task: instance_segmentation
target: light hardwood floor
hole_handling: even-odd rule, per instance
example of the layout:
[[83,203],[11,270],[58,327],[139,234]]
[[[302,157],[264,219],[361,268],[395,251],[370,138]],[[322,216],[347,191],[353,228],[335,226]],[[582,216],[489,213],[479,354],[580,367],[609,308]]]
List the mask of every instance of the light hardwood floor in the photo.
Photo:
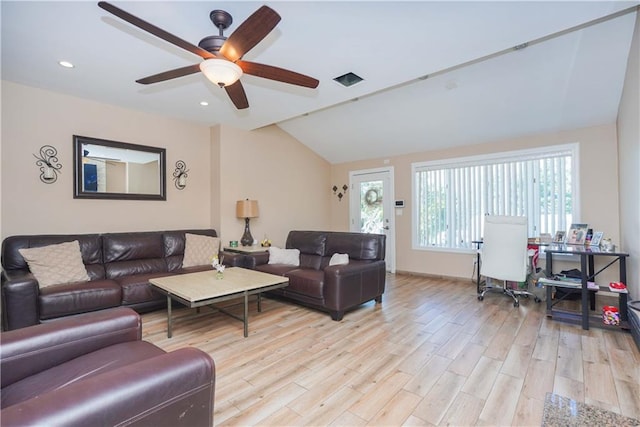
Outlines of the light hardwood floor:
[[367,303],[357,310],[347,313],[341,322],[333,322],[327,314],[278,300],[263,299],[263,313],[257,313],[255,303],[250,308],[249,338],[243,338],[242,322],[204,308],[200,314],[188,309],[174,310],[174,338],[166,339],[166,311],[143,314],[143,338],[167,350],[193,345],[211,354],[216,363],[215,425],[524,425],[541,425],[545,393],[552,392],[640,420],[640,354],[630,334],[593,328],[586,332],[578,326],[547,319],[543,305],[525,298],[516,309],[506,296],[490,293],[482,303],[476,299],[475,283],[402,275],[387,275],[387,288],[382,304]]

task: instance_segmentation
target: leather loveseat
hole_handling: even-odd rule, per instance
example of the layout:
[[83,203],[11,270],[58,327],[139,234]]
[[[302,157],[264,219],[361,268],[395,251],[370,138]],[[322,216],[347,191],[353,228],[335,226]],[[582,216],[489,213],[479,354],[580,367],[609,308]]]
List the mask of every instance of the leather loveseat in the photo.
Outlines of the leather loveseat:
[[1,333],[2,344],[0,348],[1,392],[1,404],[0,421],[3,426],[105,426],[128,425],[179,426],[212,426],[215,382],[215,364],[208,354],[196,348],[183,348],[167,353],[154,345],[141,340],[141,317],[131,309],[123,307],[86,314]]
[[[210,265],[182,268],[185,246],[185,233],[216,237],[216,231],[212,229],[116,233],[96,234],[11,236],[2,242],[2,301],[3,329],[11,330],[66,316],[120,306],[131,307],[140,313],[166,307],[166,297],[154,290],[148,282],[150,278],[211,269]],[[40,247],[76,240],[79,242],[82,260],[90,280],[41,288],[18,249]],[[236,266],[239,258],[233,254],[225,254],[225,264]]]
[[[385,263],[385,235],[358,233],[314,231],[301,231],[295,230],[289,232],[286,243],[286,249],[299,249],[299,266],[284,264],[269,264],[269,253],[259,253],[246,256],[246,267],[273,274],[281,275],[289,278],[289,285],[284,288],[268,292],[268,294],[280,296],[314,308],[329,312],[333,320],[342,320],[345,312],[371,300],[381,302],[385,287],[386,268]],[[348,254],[348,264],[340,265],[328,265],[333,254]]]

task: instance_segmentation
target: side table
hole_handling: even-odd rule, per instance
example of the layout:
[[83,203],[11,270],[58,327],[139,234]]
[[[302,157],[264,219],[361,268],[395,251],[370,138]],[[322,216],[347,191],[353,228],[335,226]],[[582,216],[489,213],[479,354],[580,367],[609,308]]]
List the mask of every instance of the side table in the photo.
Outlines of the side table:
[[[230,259],[230,266],[235,266],[247,268],[253,268],[250,255],[257,254],[267,254],[269,248],[258,245],[253,245],[251,246],[240,246],[236,247],[226,246],[223,249],[223,255],[225,256],[225,260]],[[224,264],[227,264],[226,260]]]
[[269,247],[264,247],[257,245],[250,246],[242,246],[234,247],[226,246],[222,249],[227,252],[247,254],[266,252],[268,251]]
[[[553,263],[552,254],[574,254],[580,256],[581,269],[581,281],[577,287],[581,292],[581,311],[577,313],[562,312],[554,309],[551,299],[551,288],[554,283],[547,284],[547,316],[551,317],[555,315],[562,319],[580,322],[583,329],[588,330],[590,325],[604,327],[599,318],[590,316],[590,310],[588,281],[595,281],[595,277],[610,266],[617,262],[619,267],[619,280],[627,284],[626,269],[626,259],[630,254],[623,252],[607,251],[596,247],[562,244],[553,244],[546,248],[546,277],[552,277]],[[619,329],[628,329],[627,293],[618,293],[618,299],[620,314],[620,324]],[[599,270],[595,272],[594,257],[600,257],[609,258],[610,262]],[[608,286],[601,286],[601,290],[607,290]]]

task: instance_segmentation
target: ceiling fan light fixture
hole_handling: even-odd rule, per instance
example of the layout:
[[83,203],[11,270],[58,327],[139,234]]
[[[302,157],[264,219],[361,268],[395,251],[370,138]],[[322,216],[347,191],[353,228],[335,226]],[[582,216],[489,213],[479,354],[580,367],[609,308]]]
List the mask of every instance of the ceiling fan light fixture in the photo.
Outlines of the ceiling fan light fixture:
[[234,63],[223,59],[207,59],[199,64],[200,69],[203,73],[210,81],[219,86],[222,87],[228,86],[233,84],[240,79],[243,73],[242,69]]

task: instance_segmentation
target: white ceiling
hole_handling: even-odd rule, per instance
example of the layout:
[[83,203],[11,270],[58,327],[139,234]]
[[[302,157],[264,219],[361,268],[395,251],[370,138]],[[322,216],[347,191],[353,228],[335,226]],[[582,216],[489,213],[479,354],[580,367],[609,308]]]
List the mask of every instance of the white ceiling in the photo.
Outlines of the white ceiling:
[[[318,89],[307,89],[245,75],[241,78],[251,107],[238,112],[223,91],[198,74],[148,86],[135,83],[138,78],[199,62],[200,58],[124,22],[97,7],[97,2],[15,2],[1,1],[2,79],[115,105],[209,125],[224,124],[248,130],[275,123],[331,163],[376,158],[615,122],[635,21],[635,11],[609,19],[602,18],[638,5],[639,1],[428,2],[364,1],[277,1],[265,2],[283,17],[276,29],[242,59],[298,71],[321,80]],[[114,5],[194,44],[217,31],[207,17],[212,9],[225,9],[235,18],[227,36],[263,2],[112,1]],[[366,80],[347,89],[331,79],[347,72],[354,72]],[[76,64],[71,70],[58,66],[59,59]],[[530,41],[528,48],[514,51],[512,47]],[[583,25],[599,18],[601,22]]]

